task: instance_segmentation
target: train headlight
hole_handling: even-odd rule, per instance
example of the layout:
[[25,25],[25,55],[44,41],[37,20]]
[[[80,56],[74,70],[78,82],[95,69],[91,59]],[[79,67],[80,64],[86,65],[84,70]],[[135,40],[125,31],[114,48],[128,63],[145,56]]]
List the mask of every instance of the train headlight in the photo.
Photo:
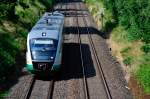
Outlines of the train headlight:
[[49,58],[53,60],[55,58],[52,56]]

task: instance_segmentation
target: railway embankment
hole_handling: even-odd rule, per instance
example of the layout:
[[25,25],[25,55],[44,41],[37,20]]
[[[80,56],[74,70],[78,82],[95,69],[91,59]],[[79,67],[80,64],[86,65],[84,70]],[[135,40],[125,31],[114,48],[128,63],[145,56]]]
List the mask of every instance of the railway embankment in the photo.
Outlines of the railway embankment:
[[96,2],[93,0],[86,0],[86,4],[88,5],[88,8],[91,13],[93,17],[95,22],[97,23],[99,30],[103,30],[103,35],[106,39],[114,57],[118,60],[122,67],[124,71],[126,81],[127,81],[130,87],[130,88],[133,92],[134,97],[140,99],[149,99],[150,95],[150,90],[149,92],[150,87],[149,78],[150,72],[150,43],[148,38],[150,37],[149,30],[149,23],[147,23],[149,19],[148,12],[149,7],[149,3],[146,1],[139,2],[137,1],[131,0],[131,2],[121,0],[118,2],[115,0],[114,2],[110,1],[106,1],[100,0]]

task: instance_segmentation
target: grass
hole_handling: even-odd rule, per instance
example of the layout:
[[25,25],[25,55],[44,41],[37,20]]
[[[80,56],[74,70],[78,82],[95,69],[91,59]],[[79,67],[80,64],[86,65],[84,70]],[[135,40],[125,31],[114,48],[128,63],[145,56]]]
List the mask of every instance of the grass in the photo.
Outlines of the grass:
[[[150,94],[150,63],[148,64],[141,64],[139,68],[136,72],[136,76],[139,82],[142,86],[143,87],[145,92],[148,94]],[[150,55],[149,56],[150,58]]]
[[[130,41],[128,38],[127,34],[128,32],[124,30],[126,29],[122,28],[124,27],[118,26],[112,30],[110,39],[112,40],[110,42],[111,44],[114,43],[120,47],[118,51],[117,49],[118,53],[120,53],[122,58],[124,59],[122,59],[123,63],[127,66],[130,65],[131,67],[130,69],[131,71],[135,69],[141,64],[141,60],[142,56],[144,53],[141,49],[141,47],[145,44],[140,41]],[[116,54],[115,56],[117,56]]]

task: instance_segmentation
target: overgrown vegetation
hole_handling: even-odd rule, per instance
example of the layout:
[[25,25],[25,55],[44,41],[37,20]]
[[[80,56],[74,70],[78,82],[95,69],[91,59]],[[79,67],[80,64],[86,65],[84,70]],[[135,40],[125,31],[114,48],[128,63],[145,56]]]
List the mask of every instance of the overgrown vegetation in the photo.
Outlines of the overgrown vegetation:
[[[21,58],[21,53],[25,54],[24,51],[26,47],[26,37],[28,32],[38,19],[43,12],[48,11],[54,1],[55,0],[1,0],[0,7],[0,84],[1,84],[7,80],[12,73],[13,72],[17,70],[15,69],[19,67],[17,66],[16,68],[17,61],[17,57],[20,56]],[[25,61],[24,59],[23,61]]]
[[150,93],[150,80],[149,82],[150,78],[150,64],[149,66],[150,62],[150,57],[149,59],[150,55],[149,53],[148,55],[144,55],[143,58],[147,58],[143,60],[145,61],[147,61],[140,65],[140,66],[136,73],[137,78],[142,86],[143,86],[144,90],[146,93]]
[[110,34],[110,37],[111,43],[115,43],[119,48],[113,50],[118,51],[118,53],[122,55],[123,60],[122,60],[125,65],[130,67],[131,74],[133,71],[133,75],[135,75],[138,81],[142,86],[146,92],[150,94],[150,22],[150,4],[149,0],[86,0],[90,11],[91,11],[94,17],[103,11],[104,14],[103,21],[101,16],[98,17],[96,21],[99,27],[103,26],[103,28],[99,28],[107,34]]
[[125,0],[107,0],[106,2],[105,0],[106,9],[111,11],[115,17],[115,18],[118,22],[120,26],[121,25],[125,27],[125,31],[126,30],[128,31],[128,35],[130,39],[131,40],[135,40],[139,39],[145,42],[146,43],[150,43],[150,23],[149,25],[150,19],[150,11],[149,13],[150,8],[150,4],[149,0],[129,0],[131,1]]
[[14,8],[16,4],[15,4],[17,0],[1,0],[0,3],[1,1],[0,6],[0,20],[6,19],[7,18],[11,18],[15,17],[14,12]]

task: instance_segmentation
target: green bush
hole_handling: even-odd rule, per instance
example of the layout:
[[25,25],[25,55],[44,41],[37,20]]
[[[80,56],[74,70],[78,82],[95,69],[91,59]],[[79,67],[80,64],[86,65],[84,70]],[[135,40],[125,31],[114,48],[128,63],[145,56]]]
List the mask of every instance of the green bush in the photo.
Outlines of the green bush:
[[25,8],[29,8],[30,4],[30,0],[19,0],[19,4],[25,9]]
[[148,53],[150,52],[150,44],[146,44],[142,46],[141,49],[143,52]]
[[33,7],[28,7],[30,8],[23,9],[23,7],[19,5],[18,4],[15,8],[15,14],[19,16],[20,20],[24,23],[28,23],[31,25],[28,27],[32,27],[34,25],[38,18],[38,12],[39,11],[35,12]]
[[24,23],[29,24],[29,28],[31,28],[36,22],[40,16],[40,14],[44,12],[45,10],[50,8],[52,5],[53,0],[45,0],[47,1],[40,0],[36,0],[32,1],[28,0],[21,0],[18,2],[20,3],[16,5],[15,8],[15,13],[18,17],[19,15],[20,22],[21,20],[24,24],[26,24]]
[[0,6],[0,20],[6,19],[9,18],[11,19],[15,18],[14,9],[15,5],[15,1],[14,0],[10,1],[6,0],[2,0],[4,1],[1,1]]
[[138,79],[140,84],[143,86],[144,90],[146,93],[150,93],[150,80],[149,82],[150,76],[150,65],[148,64],[142,64],[139,69],[138,69],[136,73],[137,79]]
[[121,25],[125,27],[125,28],[129,33],[128,37],[129,37],[130,40],[137,40],[139,39],[147,43],[149,43],[150,41],[150,23],[149,25],[150,19],[150,2],[147,0],[140,0],[142,1],[136,0],[109,0],[105,1],[105,3],[106,9],[112,11],[113,14],[116,20],[118,21],[119,25]]
[[5,80],[11,72],[9,71],[13,71],[15,67],[12,67],[15,65],[16,61],[16,54],[20,52],[18,52],[19,50],[17,49],[19,49],[18,45],[14,40],[14,38],[7,33],[7,34],[1,34],[0,37],[1,40],[0,45],[0,82],[3,80]]
[[41,0],[40,2],[44,4],[46,7],[46,11],[49,11],[52,5],[52,3],[53,5],[55,0]]
[[28,33],[28,30],[23,28],[17,28],[17,37],[21,37],[26,38]]
[[133,61],[132,57],[126,57],[123,61],[124,64],[127,65],[131,65]]

